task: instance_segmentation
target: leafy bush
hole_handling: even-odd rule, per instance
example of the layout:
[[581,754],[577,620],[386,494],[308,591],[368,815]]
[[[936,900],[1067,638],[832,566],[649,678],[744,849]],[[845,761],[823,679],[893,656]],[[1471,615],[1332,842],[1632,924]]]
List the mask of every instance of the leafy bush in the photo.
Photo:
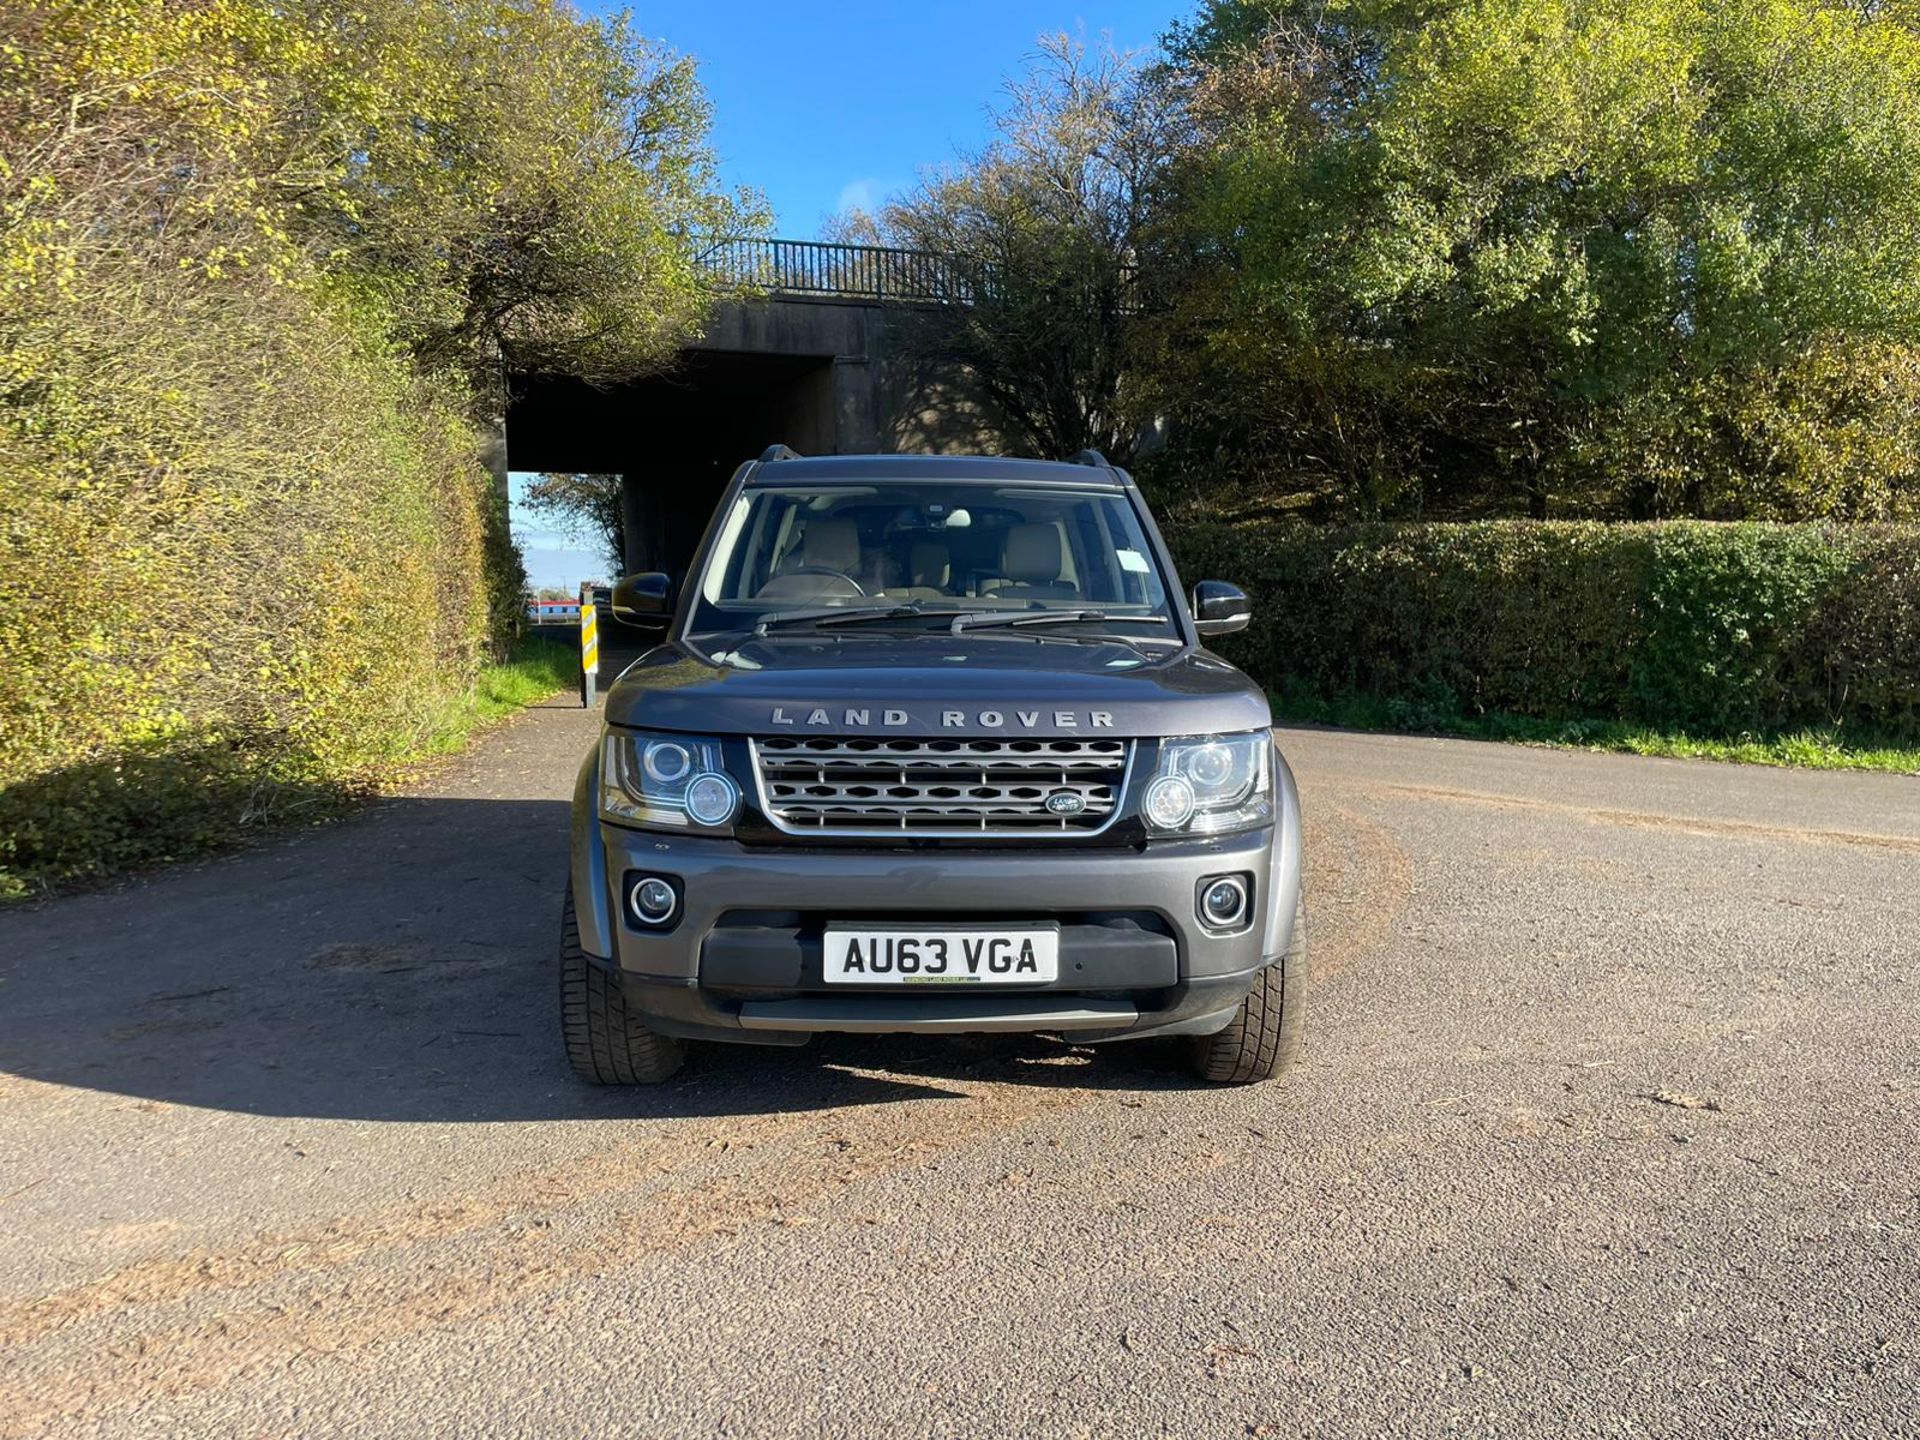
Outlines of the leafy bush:
[[491,486],[456,401],[418,378],[402,358],[366,343],[343,318],[284,288],[191,297],[94,273],[120,301],[61,331],[64,368],[33,413],[41,433],[16,429],[0,443],[0,514],[6,517],[0,617],[0,873],[80,875],[201,849],[221,830],[311,805],[318,789],[363,789],[386,763],[418,750],[438,711],[470,684],[489,638],[483,559]]
[[195,0],[25,0],[0,7],[0,895],[207,848],[257,820],[326,809],[460,732],[485,660],[502,649],[524,577],[503,528],[503,497],[481,459],[504,369],[563,365],[599,377],[659,367],[704,309],[687,231],[745,218],[713,182],[704,100],[687,63],[662,56],[619,21],[596,22],[546,0]]
[[1274,691],[1320,697],[1372,696],[1408,729],[1443,725],[1449,718],[1501,714],[1560,721],[1595,719],[1729,736],[1813,725],[1890,738],[1920,737],[1920,527],[1702,523],[1491,522],[1327,527],[1245,520],[1177,522],[1169,534],[1184,576],[1234,579],[1254,596],[1256,619],[1249,632],[1221,641],[1221,650]]
[[1170,477],[1286,479],[1326,516],[1900,520],[1920,515],[1920,68],[1920,32],[1911,6],[1799,0],[1204,0],[1194,21],[1175,27],[1162,77],[1183,98],[1187,140],[1139,263],[1168,303],[1155,313],[1129,385],[1146,414],[1167,422],[1169,448],[1154,466]]

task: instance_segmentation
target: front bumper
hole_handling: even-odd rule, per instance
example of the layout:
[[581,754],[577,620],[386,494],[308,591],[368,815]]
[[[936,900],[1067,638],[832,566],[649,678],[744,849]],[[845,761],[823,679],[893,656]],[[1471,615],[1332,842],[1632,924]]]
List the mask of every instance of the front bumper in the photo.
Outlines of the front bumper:
[[[1257,974],[1286,952],[1301,881],[1298,797],[1284,763],[1278,765],[1276,825],[1220,839],[1162,840],[1140,849],[1045,847],[970,851],[758,846],[606,825],[597,819],[590,757],[574,807],[573,885],[583,947],[595,961],[621,975],[628,1002],[652,1029],[687,1038],[798,1045],[817,1032],[1066,1032],[1083,1041],[1216,1031],[1229,1023]],[[821,928],[828,922],[1059,924],[1060,980],[1022,990],[825,986],[821,980]],[[1234,934],[1211,934],[1195,916],[1196,891],[1202,877],[1245,872],[1254,882],[1251,922]],[[642,926],[624,911],[622,881],[634,871],[671,877],[682,893],[678,917],[665,933]]]

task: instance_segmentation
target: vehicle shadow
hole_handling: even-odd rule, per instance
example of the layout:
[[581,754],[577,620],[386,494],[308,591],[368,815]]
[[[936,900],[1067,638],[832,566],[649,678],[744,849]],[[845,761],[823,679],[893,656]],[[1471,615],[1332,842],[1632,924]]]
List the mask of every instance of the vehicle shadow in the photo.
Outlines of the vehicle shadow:
[[567,805],[564,801],[416,798],[383,803],[361,818],[225,859],[0,914],[0,1074],[169,1103],[275,1116],[437,1122],[789,1112],[959,1095],[952,1082],[1001,1081],[1036,1086],[1153,1089],[1182,1085],[1164,1046],[1078,1052],[1034,1037],[829,1037],[800,1049],[699,1045],[681,1078],[657,1088],[597,1089],[575,1081],[562,1058],[557,1028],[555,955],[566,866]]

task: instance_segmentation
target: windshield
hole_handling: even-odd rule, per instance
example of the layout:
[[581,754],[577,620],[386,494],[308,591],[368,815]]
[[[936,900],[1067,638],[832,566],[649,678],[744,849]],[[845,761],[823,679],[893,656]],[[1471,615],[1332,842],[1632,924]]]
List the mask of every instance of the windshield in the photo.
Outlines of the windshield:
[[1177,633],[1167,603],[1167,586],[1129,498],[1109,490],[961,483],[872,484],[748,489],[725,516],[700,581],[692,629],[727,632],[773,623],[824,624],[862,610],[905,625],[916,624],[915,609],[932,615],[1026,613],[1093,611],[1086,624],[1123,621],[1134,634],[1162,625],[1170,638]]

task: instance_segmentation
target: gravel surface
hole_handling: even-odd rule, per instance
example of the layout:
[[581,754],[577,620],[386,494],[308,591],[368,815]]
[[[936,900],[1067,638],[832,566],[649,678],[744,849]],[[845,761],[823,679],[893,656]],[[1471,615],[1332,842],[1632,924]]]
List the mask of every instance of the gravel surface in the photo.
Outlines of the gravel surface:
[[1284,732],[1308,813],[1315,984],[1305,1063],[1286,1084],[1196,1089],[1166,1045],[1079,1051],[1028,1040],[843,1039],[796,1051],[705,1047],[672,1086],[620,1093],[576,1086],[559,1055],[552,989],[567,798],[594,719],[559,703],[513,723],[419,791],[349,823],[103,892],[0,914],[0,1435],[1013,1436],[1920,1434],[1920,782],[1321,732]]

